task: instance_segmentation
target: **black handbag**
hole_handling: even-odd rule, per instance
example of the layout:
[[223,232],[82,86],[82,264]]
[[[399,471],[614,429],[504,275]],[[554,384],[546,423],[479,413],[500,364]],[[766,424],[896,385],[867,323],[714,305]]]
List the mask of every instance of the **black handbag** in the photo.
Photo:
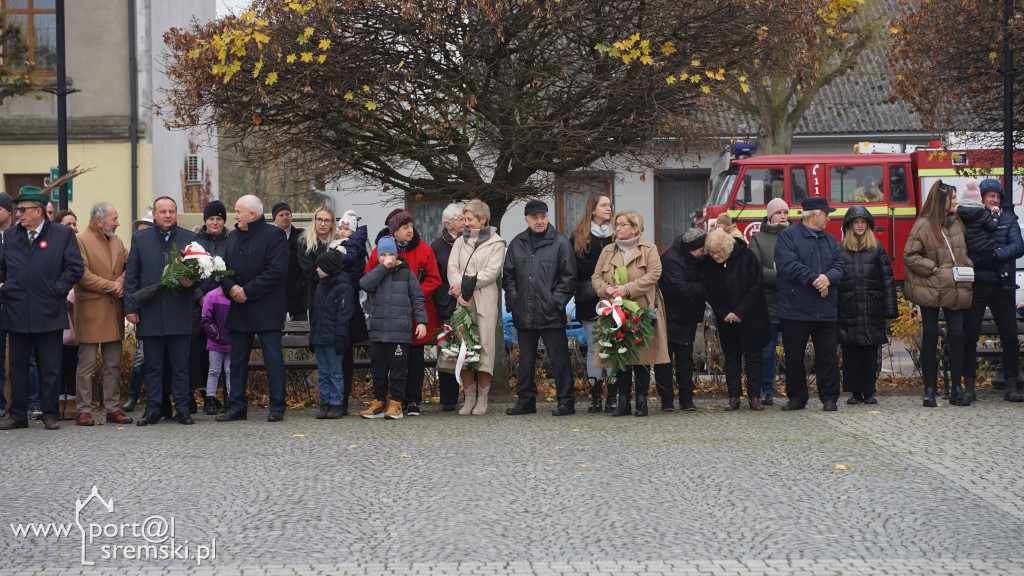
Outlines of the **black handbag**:
[[442,290],[435,290],[432,296],[434,303],[437,316],[441,319],[449,319],[454,312],[457,305],[457,301],[455,297]]

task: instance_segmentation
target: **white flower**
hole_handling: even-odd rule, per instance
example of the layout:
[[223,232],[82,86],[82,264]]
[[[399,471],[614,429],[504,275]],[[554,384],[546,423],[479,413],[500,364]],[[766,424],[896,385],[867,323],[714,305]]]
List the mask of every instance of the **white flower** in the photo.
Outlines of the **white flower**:
[[475,345],[474,344],[473,349],[478,350],[482,348],[482,346],[480,345]]
[[623,347],[621,347],[616,351],[620,354],[626,353],[627,352],[627,348]]
[[612,347],[612,343],[608,341],[599,341],[599,344],[603,347],[607,348],[611,348]]
[[602,359],[606,359],[610,357],[610,354],[603,352],[599,353],[599,355]]
[[219,256],[215,256],[213,259],[213,270],[217,271],[221,271],[226,270],[226,265],[223,259]]

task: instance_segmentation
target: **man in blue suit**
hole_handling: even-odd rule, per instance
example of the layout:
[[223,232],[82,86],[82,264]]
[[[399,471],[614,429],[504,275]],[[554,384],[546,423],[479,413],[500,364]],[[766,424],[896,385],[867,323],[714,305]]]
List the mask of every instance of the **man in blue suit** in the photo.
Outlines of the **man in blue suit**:
[[266,221],[261,200],[252,194],[238,198],[235,207],[236,230],[228,235],[226,265],[233,275],[223,277],[221,285],[223,292],[231,302],[226,323],[231,332],[231,378],[229,411],[215,417],[220,422],[247,419],[247,403],[246,391],[249,357],[255,336],[259,336],[266,366],[270,404],[269,422],[283,421],[285,406],[285,370],[282,352],[282,334],[284,323],[286,299],[285,280],[289,265],[288,242],[285,231]]
[[66,304],[67,295],[84,274],[84,266],[73,229],[49,221],[44,210],[50,199],[37,187],[22,187],[19,197],[15,201],[19,223],[2,232],[3,251],[0,260],[0,295],[3,299],[4,311],[0,325],[8,333],[10,342],[10,377],[12,384],[12,399],[9,419],[0,423],[0,431],[28,427],[29,359],[33,352],[39,360],[40,404],[44,426],[48,430],[59,430],[58,396],[63,330],[69,327]]
[[167,289],[161,287],[152,298],[142,302],[136,301],[136,294],[140,289],[159,283],[165,260],[171,257],[173,249],[182,250],[197,238],[193,232],[177,226],[177,206],[174,200],[165,196],[155,200],[153,212],[154,226],[134,233],[127,263],[124,290],[124,308],[127,320],[135,324],[137,337],[142,340],[145,352],[146,411],[136,424],[142,426],[157,424],[161,416],[160,406],[163,387],[163,365],[166,352],[170,362],[172,397],[177,410],[174,419],[181,424],[188,425],[194,424],[189,408],[189,373],[190,340],[192,332],[191,313],[193,279],[181,278],[181,285],[186,288],[175,295]]

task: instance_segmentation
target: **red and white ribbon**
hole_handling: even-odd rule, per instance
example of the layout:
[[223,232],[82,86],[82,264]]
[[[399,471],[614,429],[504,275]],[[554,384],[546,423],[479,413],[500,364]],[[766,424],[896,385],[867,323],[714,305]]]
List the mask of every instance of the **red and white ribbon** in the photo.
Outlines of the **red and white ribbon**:
[[193,242],[182,251],[182,260],[205,258],[211,258],[210,254],[198,248],[193,247],[198,245]]
[[624,323],[626,315],[622,308],[622,298],[618,296],[611,300],[607,299],[601,300],[596,307],[596,313],[600,316],[611,316],[616,325],[616,328],[620,328]]
[[443,330],[437,337],[437,344],[442,346],[442,344],[452,332],[453,328],[446,324],[443,326]]

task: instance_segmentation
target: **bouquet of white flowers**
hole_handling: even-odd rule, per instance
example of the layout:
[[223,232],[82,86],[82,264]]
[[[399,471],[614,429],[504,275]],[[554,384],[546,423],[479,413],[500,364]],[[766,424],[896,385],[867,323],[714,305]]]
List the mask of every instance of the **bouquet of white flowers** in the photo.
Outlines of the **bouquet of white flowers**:
[[223,259],[218,256],[211,256],[198,242],[192,242],[183,250],[178,250],[175,245],[168,257],[161,275],[160,284],[176,295],[182,287],[181,280],[186,277],[195,280],[204,280],[212,276],[221,276],[232,275],[232,271],[226,269]]
[[445,359],[456,363],[455,376],[461,385],[461,374],[463,370],[474,371],[479,367],[484,351],[481,344],[479,328],[474,318],[474,311],[470,308],[463,306],[458,306],[449,320],[450,324],[446,324],[436,338],[442,355]]

